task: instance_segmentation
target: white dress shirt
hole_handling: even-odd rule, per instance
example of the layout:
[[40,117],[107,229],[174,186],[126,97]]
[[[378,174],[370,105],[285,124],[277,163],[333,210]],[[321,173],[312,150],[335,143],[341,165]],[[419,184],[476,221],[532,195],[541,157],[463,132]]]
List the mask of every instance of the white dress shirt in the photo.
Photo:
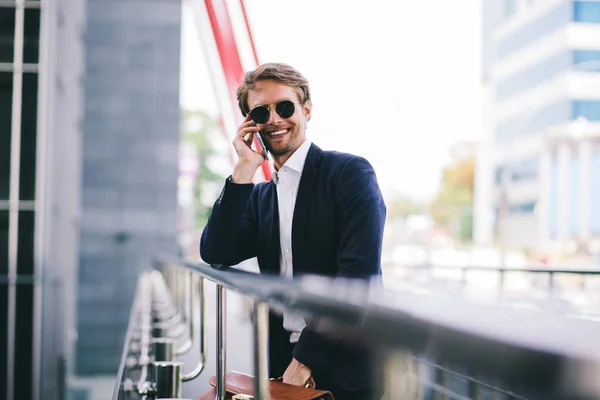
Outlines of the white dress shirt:
[[[280,264],[281,276],[288,279],[292,279],[293,275],[292,232],[292,226],[294,210],[301,176],[309,149],[311,145],[310,141],[306,140],[291,156],[282,166],[278,171],[274,172],[273,179],[277,188],[280,232],[280,245],[281,249],[280,260]],[[285,312],[283,316],[283,327],[291,333],[290,342],[297,342],[302,331],[306,327],[306,323],[302,316],[291,313]]]

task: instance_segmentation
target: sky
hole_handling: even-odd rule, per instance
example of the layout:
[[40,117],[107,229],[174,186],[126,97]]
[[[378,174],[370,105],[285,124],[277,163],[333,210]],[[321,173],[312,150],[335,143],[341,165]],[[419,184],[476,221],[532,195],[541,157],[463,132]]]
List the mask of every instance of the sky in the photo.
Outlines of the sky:
[[[480,0],[451,1],[445,0],[412,1],[376,0],[364,1],[344,0],[245,0],[260,62],[285,62],[300,70],[310,81],[313,104],[313,114],[307,130],[308,138],[323,149],[349,152],[367,158],[375,168],[381,188],[388,198],[399,194],[421,200],[432,199],[439,185],[441,171],[449,161],[449,150],[453,144],[463,140],[476,140],[480,137],[482,124],[482,93],[480,81]],[[194,20],[189,9],[184,7],[182,42],[181,102],[183,107],[218,113]]]

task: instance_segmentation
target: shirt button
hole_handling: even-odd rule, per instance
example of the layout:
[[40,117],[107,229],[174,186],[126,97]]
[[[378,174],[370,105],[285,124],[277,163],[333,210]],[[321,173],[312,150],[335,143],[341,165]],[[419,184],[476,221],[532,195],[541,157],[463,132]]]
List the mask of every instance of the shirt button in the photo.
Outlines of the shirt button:
[[285,190],[284,188],[284,193],[289,193],[290,190],[287,188]]
[[284,222],[288,223],[290,221],[288,217],[286,217],[288,216],[284,217]]
[[287,251],[285,252],[290,253],[291,251],[291,249],[289,248],[285,250]]

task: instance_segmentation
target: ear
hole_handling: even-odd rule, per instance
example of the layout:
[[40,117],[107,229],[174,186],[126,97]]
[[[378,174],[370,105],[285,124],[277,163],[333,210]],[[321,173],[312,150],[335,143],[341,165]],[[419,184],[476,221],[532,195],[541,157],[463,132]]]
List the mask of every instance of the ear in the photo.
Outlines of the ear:
[[303,113],[306,121],[309,121],[311,117],[312,108],[312,104],[309,99],[304,103],[303,108]]

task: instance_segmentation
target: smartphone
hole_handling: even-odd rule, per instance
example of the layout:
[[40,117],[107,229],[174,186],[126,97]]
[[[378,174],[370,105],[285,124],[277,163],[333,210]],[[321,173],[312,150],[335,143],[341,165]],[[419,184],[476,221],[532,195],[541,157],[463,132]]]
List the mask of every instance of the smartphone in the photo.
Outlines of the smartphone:
[[255,132],[255,136],[260,145],[262,153],[261,153],[267,161],[268,159],[269,161],[269,155],[263,140],[259,132]]

